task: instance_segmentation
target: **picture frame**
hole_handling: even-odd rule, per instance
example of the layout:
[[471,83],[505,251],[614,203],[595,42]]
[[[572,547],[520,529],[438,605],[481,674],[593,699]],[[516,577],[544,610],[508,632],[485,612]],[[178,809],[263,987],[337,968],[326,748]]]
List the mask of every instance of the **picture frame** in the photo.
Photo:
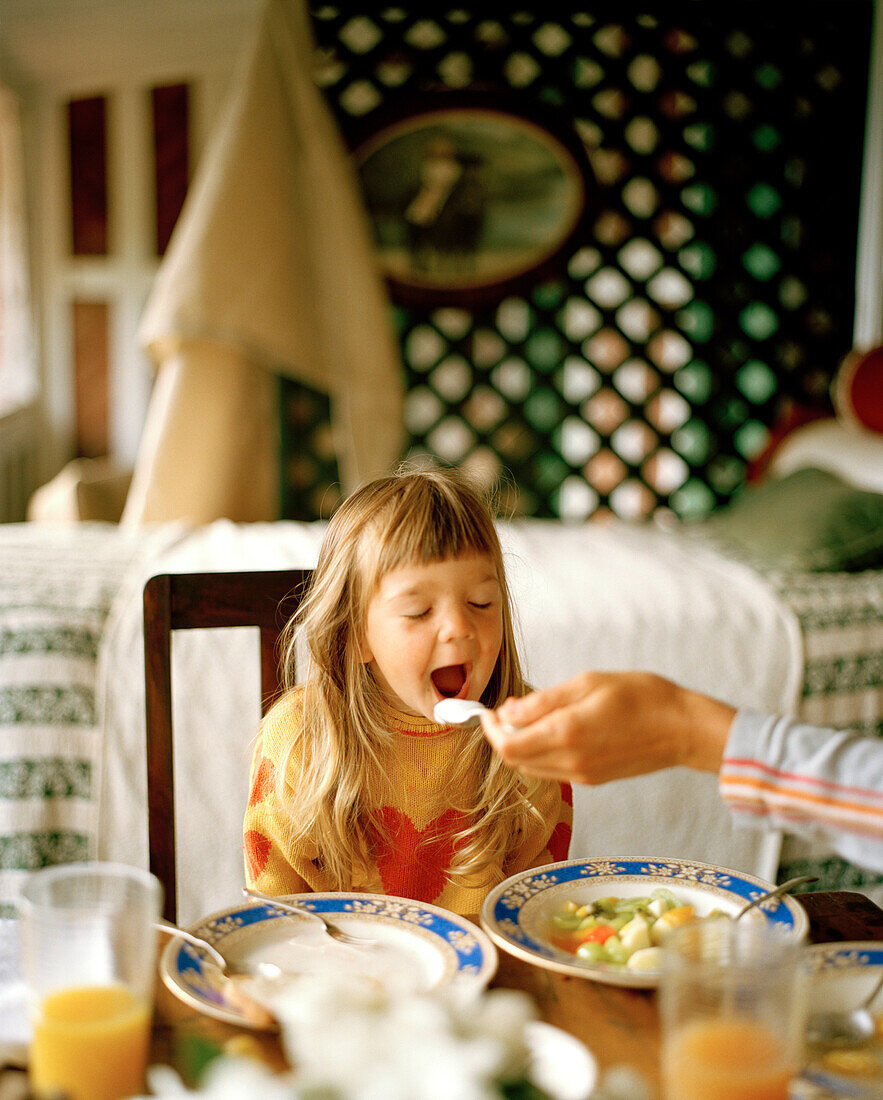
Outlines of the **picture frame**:
[[595,203],[597,188],[585,146],[566,118],[537,103],[529,105],[509,94],[441,91],[371,114],[353,145],[353,158],[373,227],[381,265],[394,301],[407,305],[474,306],[518,292],[550,275],[575,249]]

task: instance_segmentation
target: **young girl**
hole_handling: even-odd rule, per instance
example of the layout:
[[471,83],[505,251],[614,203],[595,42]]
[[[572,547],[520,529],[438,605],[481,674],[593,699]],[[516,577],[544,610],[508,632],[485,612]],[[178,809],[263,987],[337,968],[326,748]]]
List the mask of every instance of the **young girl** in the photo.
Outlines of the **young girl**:
[[[431,902],[463,914],[478,914],[485,893],[509,875],[532,866],[566,858],[572,817],[570,789],[557,783],[521,777],[494,754],[480,729],[439,725],[433,719],[434,704],[446,697],[479,699],[490,708],[526,691],[517,655],[501,551],[492,517],[478,493],[452,471],[404,473],[372,482],[349,497],[330,520],[308,596],[287,632],[282,666],[286,691],[263,721],[252,764],[250,797],[243,828],[247,884],[274,895],[335,890],[383,893]],[[304,684],[293,686],[295,628],[302,626],[309,656]]]

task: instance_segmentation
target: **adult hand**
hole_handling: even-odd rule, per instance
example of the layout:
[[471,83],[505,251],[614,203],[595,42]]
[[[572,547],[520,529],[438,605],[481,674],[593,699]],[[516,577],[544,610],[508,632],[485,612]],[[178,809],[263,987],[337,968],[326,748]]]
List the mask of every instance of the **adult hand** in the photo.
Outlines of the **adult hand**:
[[483,720],[487,739],[506,762],[528,775],[586,784],[597,784],[679,765],[717,772],[735,710],[724,703],[692,691],[654,674],[639,672],[585,672],[568,681],[518,699],[509,699]]

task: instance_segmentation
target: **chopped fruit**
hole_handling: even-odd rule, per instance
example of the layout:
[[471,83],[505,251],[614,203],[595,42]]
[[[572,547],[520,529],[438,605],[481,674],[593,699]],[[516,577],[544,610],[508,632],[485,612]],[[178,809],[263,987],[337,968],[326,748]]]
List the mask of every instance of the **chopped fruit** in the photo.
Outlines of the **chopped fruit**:
[[696,920],[716,919],[727,916],[716,911],[701,918],[697,916],[693,906],[683,904],[666,888],[658,888],[648,896],[605,897],[583,902],[568,898],[550,915],[548,938],[555,947],[574,955],[580,960],[591,964],[626,965],[636,971],[651,971],[658,968],[660,957],[659,944],[675,929]]
[[437,691],[444,697],[456,697],[464,686],[466,677],[464,665],[451,665],[434,670],[431,675],[432,682]]
[[670,910],[665,913],[654,923],[651,933],[652,944],[661,945],[674,930],[692,922],[695,916],[693,906],[685,905]]
[[616,934],[616,929],[610,924],[596,924],[591,927],[578,928],[571,930],[555,930],[550,937],[555,946],[574,955],[584,943],[597,943],[602,944],[608,939]]
[[638,971],[645,970],[655,970],[659,969],[661,961],[661,949],[658,947],[647,947],[636,950],[629,958],[626,965],[629,969]]
[[593,942],[604,943],[607,939],[616,934],[616,930],[611,925],[599,924],[594,927],[582,932],[577,933],[577,937],[581,937],[582,942]]
[[650,947],[650,925],[641,915],[637,915],[624,925],[619,934],[622,944],[630,954]]

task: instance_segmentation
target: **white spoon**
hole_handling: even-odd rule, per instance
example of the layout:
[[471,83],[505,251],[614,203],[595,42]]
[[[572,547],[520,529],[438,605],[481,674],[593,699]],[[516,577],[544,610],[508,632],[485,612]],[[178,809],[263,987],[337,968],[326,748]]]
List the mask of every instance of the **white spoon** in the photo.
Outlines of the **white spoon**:
[[487,710],[480,702],[468,699],[454,698],[444,698],[435,704],[433,714],[435,721],[440,724],[463,725],[479,720]]
[[[474,700],[455,698],[445,698],[436,703],[433,710],[433,716],[435,721],[440,724],[455,725],[467,725],[481,720],[483,714],[489,713],[489,709],[479,702]],[[515,727],[505,723],[502,728],[506,734],[515,733]]]

